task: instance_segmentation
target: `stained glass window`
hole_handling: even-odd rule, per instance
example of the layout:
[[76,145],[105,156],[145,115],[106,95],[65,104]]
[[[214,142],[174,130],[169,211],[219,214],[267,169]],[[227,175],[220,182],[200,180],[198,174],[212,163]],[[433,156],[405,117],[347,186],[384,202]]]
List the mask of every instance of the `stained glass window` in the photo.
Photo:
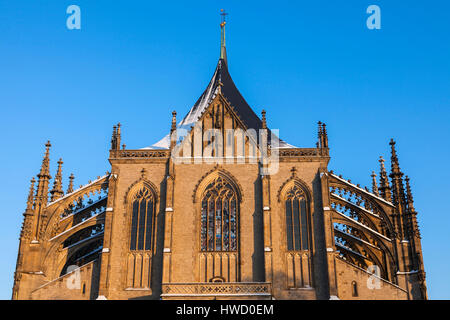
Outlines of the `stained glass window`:
[[153,218],[154,220],[154,200],[152,192],[148,188],[144,187],[138,191],[133,200],[132,205],[131,237],[130,242],[130,250],[152,250]]
[[232,186],[224,178],[218,177],[213,182],[208,185],[203,194],[201,205],[201,224],[200,237],[201,251],[237,251],[237,210],[237,196]]
[[308,224],[306,198],[303,191],[298,186],[294,186],[287,194],[285,202],[286,224],[287,250],[308,250],[309,246],[308,241]]

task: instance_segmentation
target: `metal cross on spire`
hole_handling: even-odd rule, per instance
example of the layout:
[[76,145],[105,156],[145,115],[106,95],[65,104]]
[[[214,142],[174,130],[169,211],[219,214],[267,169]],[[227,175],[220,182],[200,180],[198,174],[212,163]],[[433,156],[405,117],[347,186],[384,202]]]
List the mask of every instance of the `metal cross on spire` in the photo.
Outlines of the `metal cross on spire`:
[[224,9],[219,10],[221,11],[220,15],[222,16],[221,26],[223,27],[226,23],[226,15],[227,17],[228,13],[226,13]]
[[221,26],[221,42],[220,59],[222,59],[227,63],[226,51],[225,38],[225,31],[226,19],[226,15],[228,15],[228,13],[226,13],[224,9],[219,10],[221,11],[220,15],[222,16],[221,21],[220,28]]

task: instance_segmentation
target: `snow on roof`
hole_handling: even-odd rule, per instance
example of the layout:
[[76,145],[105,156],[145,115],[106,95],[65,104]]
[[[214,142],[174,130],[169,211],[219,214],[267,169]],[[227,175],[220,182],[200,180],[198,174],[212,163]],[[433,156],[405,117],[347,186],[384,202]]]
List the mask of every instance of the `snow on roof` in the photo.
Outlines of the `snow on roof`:
[[343,217],[351,221],[365,229],[373,233],[386,240],[390,241],[392,240],[382,234],[361,223],[354,219],[342,213],[335,209],[334,210],[334,211]]
[[67,194],[60,198],[59,198],[56,200],[47,204],[47,207],[72,195],[94,184],[111,175],[109,174],[107,174],[103,176],[77,189],[72,192]]
[[395,206],[390,202],[389,202],[382,198],[368,191],[357,186],[338,176],[334,174],[329,172],[328,174],[329,174],[338,180],[352,187],[357,189],[362,192],[383,202],[393,207]]
[[[177,125],[177,130],[187,130],[184,132],[190,132],[191,129],[196,123],[218,93],[221,85],[221,92],[226,98],[248,128],[252,128],[258,130],[262,128],[262,122],[242,96],[230,76],[226,63],[223,59],[220,59],[218,63],[212,78],[207,87],[203,93],[188,113]],[[170,146],[170,134],[167,135],[151,146],[143,148],[141,149],[168,149]],[[278,148],[295,148],[295,147],[276,137],[278,140]]]
[[73,230],[81,225],[85,224],[91,220],[95,218],[99,215],[105,212],[105,210],[100,211],[100,212],[93,215],[87,219],[83,221],[64,231],[58,234],[50,239],[48,240],[51,241]]
[[367,213],[377,218],[381,218],[380,217],[379,215],[364,208],[356,204],[351,202],[344,198],[334,193],[331,193],[331,195],[332,195],[340,200],[353,206],[356,207],[362,211]]

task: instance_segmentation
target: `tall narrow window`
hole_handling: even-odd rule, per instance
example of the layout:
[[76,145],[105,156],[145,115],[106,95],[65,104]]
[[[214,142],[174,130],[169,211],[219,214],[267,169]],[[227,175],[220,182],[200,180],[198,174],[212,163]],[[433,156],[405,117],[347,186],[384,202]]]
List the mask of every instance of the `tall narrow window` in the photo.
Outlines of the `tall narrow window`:
[[237,251],[238,239],[237,231],[238,215],[237,195],[231,184],[221,177],[217,177],[212,183],[210,183],[203,194],[201,205],[201,222],[200,239],[201,251]]
[[153,221],[154,219],[154,198],[152,192],[144,185],[136,194],[133,200],[132,205],[131,237],[130,242],[130,250],[152,250]]
[[352,295],[353,297],[357,297],[358,295],[358,290],[356,281],[352,281]]
[[295,186],[288,191],[285,202],[286,224],[287,250],[309,250],[308,235],[308,226],[307,203],[304,192],[297,186]]

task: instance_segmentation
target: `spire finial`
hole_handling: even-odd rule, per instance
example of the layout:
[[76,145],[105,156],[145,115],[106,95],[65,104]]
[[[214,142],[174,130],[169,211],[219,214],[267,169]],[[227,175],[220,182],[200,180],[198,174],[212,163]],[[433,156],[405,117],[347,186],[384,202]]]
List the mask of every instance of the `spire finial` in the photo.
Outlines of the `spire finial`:
[[324,148],[328,148],[328,138],[327,134],[326,125],[325,123],[322,123],[322,131],[324,144],[323,146]]
[[176,125],[176,115],[177,115],[176,111],[173,111],[172,114],[172,118],[170,134],[170,150],[171,150],[175,147],[177,140]]
[[46,149],[39,174],[38,175],[38,183],[36,193],[36,203],[41,207],[46,205],[48,200],[48,185],[51,178],[49,170],[50,159],[49,158],[49,152],[51,145],[49,140],[45,145]]
[[401,171],[400,170],[398,158],[396,153],[395,144],[396,144],[394,140],[392,138],[389,143],[391,147],[391,174],[402,175]]
[[266,111],[264,110],[263,109],[261,113],[262,115],[262,127],[263,129],[267,129],[266,116]]
[[385,161],[381,155],[379,160],[380,164],[380,185],[379,189],[381,197],[385,199],[387,201],[392,201],[391,196],[391,192],[388,178],[384,163]]
[[226,19],[226,15],[228,15],[228,13],[226,13],[224,9],[219,10],[221,11],[220,15],[222,16],[220,25],[221,29],[221,42],[220,59],[222,59],[227,63],[226,47],[225,40],[225,31]]
[[372,193],[376,195],[377,196],[379,196],[378,187],[376,177],[377,176],[373,170],[371,175],[372,179]]
[[45,153],[41,167],[40,174],[37,176],[47,176],[50,180],[51,178],[49,172],[49,152],[51,145],[50,141],[46,141],[48,142],[45,144],[46,149]]
[[411,189],[410,184],[410,179],[407,175],[405,178],[406,184],[406,193],[409,210],[410,208],[411,212],[413,212],[415,211],[414,207],[414,203]]
[[34,202],[34,186],[36,181],[34,177],[31,180],[31,182],[28,196],[27,201],[27,206],[26,210],[28,211],[32,211]]
[[69,178],[69,183],[68,188],[66,193],[68,194],[73,192],[73,187],[74,175],[72,172]]
[[173,111],[172,114],[171,132],[171,133],[176,130],[176,118],[177,112],[175,111]]
[[63,162],[61,158],[60,158],[58,162],[58,167],[57,172],[55,176],[53,187],[51,191],[50,192],[51,196],[51,200],[52,202],[64,195],[64,193],[62,189],[62,166]]

